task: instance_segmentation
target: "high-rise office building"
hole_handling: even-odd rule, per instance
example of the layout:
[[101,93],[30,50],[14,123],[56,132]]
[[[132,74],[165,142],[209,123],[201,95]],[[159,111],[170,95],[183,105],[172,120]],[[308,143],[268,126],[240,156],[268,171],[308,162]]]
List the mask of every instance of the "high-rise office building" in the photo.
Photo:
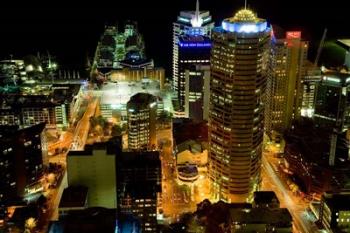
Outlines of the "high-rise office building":
[[302,97],[301,112],[301,116],[304,117],[312,118],[314,113],[315,101],[315,91],[317,83],[321,80],[321,69],[318,67],[314,65],[315,64],[309,61],[306,61],[305,66],[305,70],[304,74],[302,78]]
[[2,207],[13,204],[29,195],[33,194],[42,190],[42,186],[40,180],[43,175],[43,166],[47,156],[46,142],[44,134],[43,132],[46,124],[42,123],[37,125],[25,128],[19,129],[18,126],[1,126],[0,129],[0,214],[1,216]]
[[[179,74],[179,80],[177,94],[181,111],[185,111],[185,116],[193,119],[202,120],[208,116],[203,116],[203,110],[208,108],[210,76],[210,72],[209,68],[210,64],[210,58],[211,42],[209,37],[199,35],[195,36],[185,35],[179,38],[178,50],[179,62],[178,66]],[[208,106],[203,106],[205,102]]]
[[273,132],[282,133],[291,126],[292,120],[297,118],[300,116],[302,101],[302,96],[303,90],[302,81],[308,48],[308,43],[302,40],[300,31],[288,31],[286,32],[280,27],[273,25],[272,28],[272,32],[269,69],[268,76],[266,97],[265,124],[266,133],[270,136],[273,136]]
[[125,152],[118,156],[117,157],[117,192],[118,212],[125,214],[133,214],[141,223],[142,232],[151,232],[149,233],[157,232],[157,208],[159,201],[161,190],[161,162],[159,156],[159,152],[153,151],[148,152]]
[[[183,35],[197,35],[208,36],[210,39],[211,31],[214,27],[214,23],[210,14],[209,11],[199,11],[199,4],[198,0],[197,0],[196,9],[195,11],[181,11],[179,17],[178,15],[177,20],[173,25],[173,88],[177,93],[182,86],[183,90],[180,93],[184,94],[184,73],[181,74],[179,68],[180,64],[179,49],[182,47],[179,45],[180,41],[180,37]],[[190,61],[196,63],[199,59],[194,59]]]
[[343,73],[332,71],[327,72],[323,73],[321,81],[317,82],[315,93],[315,109],[314,118],[316,125],[321,126],[334,128],[339,132],[349,129],[350,123],[350,103],[349,99],[350,95],[350,82],[349,73]]
[[268,52],[270,37],[270,30],[265,19],[258,18],[254,12],[248,9],[242,9],[232,17],[224,20],[221,27],[214,28],[212,35],[210,98],[209,127],[210,159],[209,173],[212,185],[213,194],[219,199],[230,202],[234,202],[247,197],[249,193],[257,189],[260,181],[260,175],[264,122],[264,105],[267,74]]
[[132,96],[127,104],[128,133],[128,146],[129,150],[140,150],[144,149],[148,150],[155,149],[156,145],[156,127],[157,105],[157,101],[156,97],[150,94],[144,93],[139,93],[133,96]]

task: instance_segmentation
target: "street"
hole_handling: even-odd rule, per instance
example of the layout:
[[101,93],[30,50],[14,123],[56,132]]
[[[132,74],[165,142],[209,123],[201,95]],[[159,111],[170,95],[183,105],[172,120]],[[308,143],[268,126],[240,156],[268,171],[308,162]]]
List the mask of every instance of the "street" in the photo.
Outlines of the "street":
[[263,153],[262,160],[262,179],[263,177],[262,186],[262,191],[274,191],[276,194],[280,202],[281,208],[287,208],[292,215],[294,224],[293,231],[296,233],[302,232],[300,233],[318,232],[318,228],[316,226],[308,217],[307,208],[309,203],[306,202],[299,197],[294,194],[288,189],[285,187],[287,186],[285,182],[278,173],[272,166],[277,166],[277,161],[271,153]]

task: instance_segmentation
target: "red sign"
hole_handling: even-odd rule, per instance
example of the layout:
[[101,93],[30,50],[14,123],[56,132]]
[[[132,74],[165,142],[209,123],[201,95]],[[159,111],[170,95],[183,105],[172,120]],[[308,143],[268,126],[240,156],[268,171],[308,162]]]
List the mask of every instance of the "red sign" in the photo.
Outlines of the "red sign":
[[286,38],[288,39],[292,39],[301,38],[301,31],[289,31],[287,32],[286,33]]

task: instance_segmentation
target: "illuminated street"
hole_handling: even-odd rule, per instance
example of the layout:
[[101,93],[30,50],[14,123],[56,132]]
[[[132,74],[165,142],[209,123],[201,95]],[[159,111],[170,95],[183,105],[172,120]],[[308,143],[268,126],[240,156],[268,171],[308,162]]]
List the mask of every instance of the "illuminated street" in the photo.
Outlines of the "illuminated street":
[[276,162],[277,160],[273,158],[273,153],[264,153],[262,160],[262,179],[263,177],[262,186],[262,191],[274,191],[276,194],[280,202],[282,208],[287,208],[293,217],[294,223],[294,232],[300,232],[305,233],[314,232],[318,232],[318,230],[314,223],[309,220],[311,219],[307,216],[310,214],[307,210],[309,204],[298,197],[294,194],[288,189],[286,188],[286,184],[278,173],[272,166],[277,166]]

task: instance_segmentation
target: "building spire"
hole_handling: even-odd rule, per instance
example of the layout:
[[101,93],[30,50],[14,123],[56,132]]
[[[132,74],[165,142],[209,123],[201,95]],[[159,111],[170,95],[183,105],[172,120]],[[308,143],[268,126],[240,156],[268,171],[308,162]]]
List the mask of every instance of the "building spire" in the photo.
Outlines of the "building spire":
[[198,21],[200,13],[199,8],[199,0],[197,0],[196,3],[196,11],[195,14]]
[[196,3],[196,7],[195,14],[191,21],[192,27],[201,27],[201,26],[203,22],[202,18],[200,16],[199,4],[199,0],[197,0]]
[[247,0],[245,0],[245,9],[247,9]]

